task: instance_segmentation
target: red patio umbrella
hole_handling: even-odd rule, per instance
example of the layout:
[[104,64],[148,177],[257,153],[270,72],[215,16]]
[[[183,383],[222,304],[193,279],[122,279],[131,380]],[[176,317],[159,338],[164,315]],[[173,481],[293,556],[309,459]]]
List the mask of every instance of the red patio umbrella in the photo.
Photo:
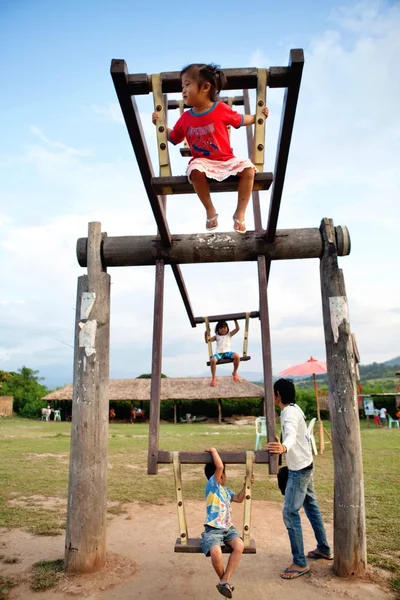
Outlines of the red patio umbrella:
[[312,375],[313,377],[314,388],[316,397],[317,410],[317,414],[320,430],[320,448],[321,454],[323,449],[322,434],[321,430],[322,426],[320,415],[317,384],[315,375],[327,373],[326,362],[317,360],[311,356],[306,362],[298,364],[281,371],[278,375],[283,377],[292,376],[301,376]]
[[278,375],[283,377],[290,376],[300,376],[313,375],[314,388],[316,396],[317,404],[317,410],[318,420],[320,420],[320,416],[318,398],[318,390],[315,375],[327,373],[326,361],[320,361],[316,359],[311,356],[306,362],[298,364],[281,371]]
[[285,377],[290,375],[295,376],[300,376],[313,375],[315,380],[315,374],[322,374],[327,373],[326,361],[320,361],[316,359],[311,356],[306,362],[295,365],[284,370],[279,373],[279,376]]

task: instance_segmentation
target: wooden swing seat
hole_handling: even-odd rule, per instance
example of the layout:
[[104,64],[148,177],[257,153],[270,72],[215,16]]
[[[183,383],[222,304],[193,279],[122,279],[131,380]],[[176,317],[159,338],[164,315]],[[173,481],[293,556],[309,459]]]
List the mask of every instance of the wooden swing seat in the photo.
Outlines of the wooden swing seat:
[[[186,194],[195,193],[192,185],[186,176],[169,176],[165,177],[151,177],[151,184],[154,192],[161,195],[164,194],[168,195],[173,194]],[[209,179],[210,192],[235,192],[238,188],[239,176],[229,176],[226,180],[219,182],[215,180]],[[273,178],[273,174],[269,172],[259,172],[255,174],[253,190],[255,191],[268,190],[272,184]]]
[[[180,538],[177,538],[174,548],[174,551],[178,553],[202,553],[201,546],[201,538],[188,538],[188,544],[182,544]],[[243,554],[256,554],[256,545],[254,539],[250,539],[250,545],[244,548]],[[232,548],[229,546],[222,546],[222,553],[226,554],[230,554],[232,552]]]
[[[231,358],[226,358],[224,359],[218,360],[216,364],[219,365],[224,364],[233,363],[233,359]],[[241,358],[240,356],[240,361],[247,361],[251,359],[251,357],[249,356],[242,356]],[[210,366],[210,361],[207,361],[207,366]]]

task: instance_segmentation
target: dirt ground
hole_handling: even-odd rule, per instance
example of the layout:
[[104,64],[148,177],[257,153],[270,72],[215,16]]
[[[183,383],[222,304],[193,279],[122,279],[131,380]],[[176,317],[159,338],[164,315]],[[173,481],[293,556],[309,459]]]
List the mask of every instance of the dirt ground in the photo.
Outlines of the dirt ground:
[[[94,600],[130,600],[160,598],[167,600],[223,598],[216,589],[217,580],[209,559],[199,554],[192,555],[174,554],[173,547],[177,534],[177,519],[175,503],[148,506],[133,503],[126,506],[128,513],[112,517],[109,522],[107,543],[108,559],[106,568],[93,575],[61,577],[58,587],[46,592],[34,593],[25,582],[10,592],[10,599],[63,600],[79,597]],[[256,539],[257,555],[244,555],[233,580],[235,587],[234,598],[265,600],[275,598],[282,600],[317,600],[342,597],[357,600],[392,600],[395,596],[388,588],[384,575],[375,571],[362,581],[341,580],[333,575],[329,561],[311,561],[311,573],[296,580],[286,581],[279,578],[280,571],[291,563],[288,538],[281,516],[280,503],[254,501],[252,513],[252,537]],[[21,531],[2,529],[0,533],[0,554],[18,557],[19,562],[15,564],[1,564],[1,575],[23,576],[36,561],[64,558],[64,536],[50,537],[37,537]],[[185,505],[190,537],[200,536],[201,524],[205,513],[204,502],[190,501]],[[306,551],[315,548],[311,527],[305,519],[304,533]],[[242,520],[242,505],[234,505],[234,522],[240,528]],[[327,524],[328,539],[332,540],[332,524]]]

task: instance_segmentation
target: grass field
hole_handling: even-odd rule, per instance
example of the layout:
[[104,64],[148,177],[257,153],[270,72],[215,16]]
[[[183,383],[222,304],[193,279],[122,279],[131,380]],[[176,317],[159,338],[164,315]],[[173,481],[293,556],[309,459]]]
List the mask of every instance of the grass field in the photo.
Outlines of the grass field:
[[[71,423],[47,422],[18,419],[0,420],[0,527],[23,528],[39,535],[59,534],[65,527],[70,437]],[[367,527],[368,561],[395,573],[400,571],[400,521],[398,517],[400,466],[399,468],[400,430],[376,429],[371,427],[362,429]],[[146,475],[148,424],[113,424],[109,430],[109,459],[108,494],[110,515],[124,512],[124,503],[135,501],[157,503],[175,499],[172,465],[160,465],[158,477]],[[162,424],[159,447],[165,450],[202,450],[213,445],[219,449],[253,449],[255,438],[253,426],[203,424],[179,425]],[[324,455],[315,457],[315,481],[320,507],[327,521],[332,519],[333,475],[332,448],[328,443]],[[277,487],[275,476],[268,476],[267,465],[256,465],[253,498],[281,502],[282,497]],[[184,496],[189,499],[202,499],[204,487],[203,467],[183,465]],[[241,488],[245,466],[233,465],[227,468],[229,487],[234,489]]]

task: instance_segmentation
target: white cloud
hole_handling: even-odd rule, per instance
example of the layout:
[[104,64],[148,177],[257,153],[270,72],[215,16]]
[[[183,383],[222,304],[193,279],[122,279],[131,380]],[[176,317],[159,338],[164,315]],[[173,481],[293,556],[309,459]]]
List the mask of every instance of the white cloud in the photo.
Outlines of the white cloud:
[[118,103],[110,103],[106,106],[93,105],[92,109],[94,113],[100,116],[105,120],[115,122],[122,124],[124,123],[124,121],[120,106]]

